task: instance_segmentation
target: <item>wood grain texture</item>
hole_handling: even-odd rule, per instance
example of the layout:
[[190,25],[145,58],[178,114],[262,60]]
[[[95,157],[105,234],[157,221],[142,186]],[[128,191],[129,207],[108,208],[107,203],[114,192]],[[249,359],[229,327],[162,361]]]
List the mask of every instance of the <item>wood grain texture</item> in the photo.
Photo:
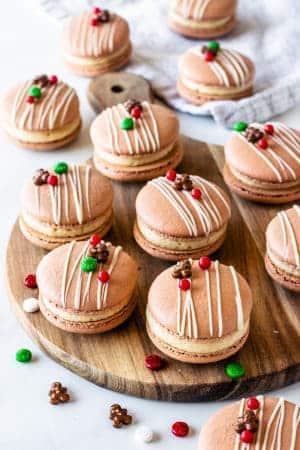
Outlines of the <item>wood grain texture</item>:
[[[136,292],[138,305],[131,319],[116,330],[103,335],[87,336],[74,335],[58,330],[46,321],[40,313],[27,314],[22,311],[22,300],[33,293],[23,287],[23,278],[26,273],[34,272],[44,251],[35,248],[23,238],[16,223],[12,232],[7,251],[7,280],[13,310],[25,329],[44,351],[64,366],[95,383],[113,390],[147,398],[180,401],[216,400],[254,395],[292,383],[300,379],[300,297],[283,289],[269,278],[264,268],[263,258],[265,249],[264,233],[267,223],[276,213],[278,208],[253,204],[233,196],[232,201],[233,214],[224,245],[214,256],[225,263],[234,265],[247,279],[253,291],[254,309],[251,324],[251,335],[244,348],[230,360],[242,362],[246,370],[246,377],[236,381],[229,380],[223,372],[227,361],[201,366],[185,364],[168,359],[166,368],[158,372],[151,372],[144,367],[145,354],[158,353],[146,335],[144,313],[148,289],[153,279],[170,264],[151,257],[138,248],[133,239],[132,230],[135,212],[134,201],[141,184],[123,185],[115,181],[115,218],[112,232],[108,235],[108,239],[123,246],[125,250],[135,257],[139,265],[139,280]],[[223,148],[203,144],[187,138],[182,138],[187,153],[179,170],[205,177],[226,189],[220,171],[223,164]]]

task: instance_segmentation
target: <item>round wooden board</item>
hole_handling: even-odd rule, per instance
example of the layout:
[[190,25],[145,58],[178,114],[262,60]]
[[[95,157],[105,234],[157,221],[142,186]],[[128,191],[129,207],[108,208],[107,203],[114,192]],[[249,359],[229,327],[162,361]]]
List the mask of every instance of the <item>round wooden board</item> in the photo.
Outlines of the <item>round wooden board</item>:
[[[149,340],[145,331],[145,318],[144,313],[148,289],[152,281],[169,264],[150,257],[135,244],[132,234],[134,215],[134,201],[141,184],[123,185],[115,181],[115,219],[113,229],[107,238],[123,246],[138,262],[140,269],[138,286],[136,291],[138,305],[131,319],[117,330],[101,335],[76,335],[60,331],[46,321],[40,313],[26,314],[22,309],[22,300],[33,293],[23,286],[24,275],[34,271],[45,251],[37,249],[24,239],[16,222],[8,244],[6,265],[8,287],[14,312],[26,330],[42,350],[64,366],[95,383],[113,390],[151,399],[179,401],[216,400],[254,395],[292,383],[300,379],[300,296],[286,291],[271,281],[264,269],[263,257],[265,249],[264,230],[269,220],[275,215],[277,208],[253,204],[232,196],[233,214],[225,244],[215,256],[223,262],[233,264],[247,279],[252,289],[254,298],[254,310],[251,322],[251,334],[245,346],[231,361],[242,361],[246,371],[245,378],[233,381],[227,378],[224,372],[227,361],[200,366],[180,363],[167,358],[167,366],[159,372],[151,372],[144,367],[145,355],[158,352]],[[219,147],[211,146],[183,137],[186,154],[179,170],[203,176],[225,188],[220,170],[223,164],[223,150]]]

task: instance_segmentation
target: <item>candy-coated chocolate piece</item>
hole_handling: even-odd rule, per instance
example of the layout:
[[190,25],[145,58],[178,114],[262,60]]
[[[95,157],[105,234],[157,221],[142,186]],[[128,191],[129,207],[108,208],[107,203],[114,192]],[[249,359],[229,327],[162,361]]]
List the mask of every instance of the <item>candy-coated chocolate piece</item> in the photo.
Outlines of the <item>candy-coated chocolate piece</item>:
[[86,257],[82,259],[80,266],[82,271],[85,272],[92,272],[96,270],[97,266],[97,261],[95,258],[91,257]]
[[57,174],[63,174],[68,172],[68,164],[64,162],[59,162],[54,165],[54,172]]
[[243,377],[245,374],[245,370],[241,363],[237,362],[233,363],[230,363],[226,365],[225,371],[227,376],[232,379],[237,379]]
[[32,289],[36,289],[38,286],[37,287],[36,275],[34,274],[29,274],[25,276],[24,281],[24,285],[28,288]]
[[147,355],[145,359],[145,365],[148,369],[153,370],[157,370],[161,369],[163,365],[163,361],[161,357],[157,355],[153,354],[154,355]]
[[246,130],[248,126],[249,125],[245,122],[241,121],[236,123],[235,122],[233,129],[238,132],[242,132]]
[[100,271],[98,275],[98,279],[101,283],[105,283],[109,281],[110,277],[110,274],[106,271]]
[[30,362],[32,358],[32,354],[30,350],[23,348],[22,348],[17,351],[15,356],[17,361],[23,363]]
[[187,423],[180,421],[178,421],[173,424],[171,429],[173,434],[177,437],[184,437],[188,435],[189,431],[189,427]]
[[208,270],[211,265],[211,259],[207,256],[202,256],[199,260],[199,267],[203,270]]
[[126,118],[122,119],[120,126],[122,130],[124,130],[128,131],[133,129],[134,127],[134,122],[132,118],[130,117],[124,117]]

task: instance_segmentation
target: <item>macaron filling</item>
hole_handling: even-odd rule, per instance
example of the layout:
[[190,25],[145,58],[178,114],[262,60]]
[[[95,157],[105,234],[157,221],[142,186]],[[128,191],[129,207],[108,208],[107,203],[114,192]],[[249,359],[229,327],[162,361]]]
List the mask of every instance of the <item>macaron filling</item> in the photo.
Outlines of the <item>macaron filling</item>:
[[289,262],[285,261],[279,257],[267,246],[267,255],[273,265],[277,268],[289,275],[299,278],[299,282],[300,280],[300,267],[298,267],[289,263]]
[[186,18],[179,14],[175,11],[172,11],[169,16],[169,20],[183,26],[195,29],[213,29],[222,27],[232,20],[234,18],[230,16],[219,19],[202,20],[198,20],[190,18]]
[[186,88],[194,92],[205,95],[222,96],[229,96],[239,94],[252,87],[252,81],[241,86],[232,86],[228,87],[220,86],[212,86],[205,84],[198,83],[195,81],[185,77],[182,73],[179,80],[179,82]]

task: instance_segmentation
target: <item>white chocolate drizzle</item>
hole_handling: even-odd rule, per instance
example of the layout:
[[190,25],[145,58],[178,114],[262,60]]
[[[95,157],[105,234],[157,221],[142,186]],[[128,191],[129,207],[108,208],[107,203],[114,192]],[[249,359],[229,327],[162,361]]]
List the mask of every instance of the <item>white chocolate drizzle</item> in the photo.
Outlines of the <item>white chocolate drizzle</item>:
[[129,114],[126,110],[123,104],[119,104],[110,108],[105,111],[107,121],[108,135],[111,149],[119,155],[121,152],[119,137],[120,131],[125,140],[128,154],[137,154],[160,150],[160,141],[158,125],[151,106],[152,105],[145,101],[142,104],[143,111],[140,118],[135,121],[135,125],[133,129],[128,131],[120,129],[120,124],[123,119],[129,116]]
[[[235,86],[239,87],[245,85],[249,79],[250,71],[247,65],[244,60],[243,56],[236,52],[224,49],[220,49],[217,54],[214,60],[210,62],[207,62],[219,81],[220,85],[227,87]],[[200,47],[196,46],[188,51],[192,53],[203,59],[204,57]]]
[[11,113],[11,123],[18,128],[32,131],[46,129],[52,130],[63,126],[71,103],[76,96],[74,89],[61,82],[59,82],[49,87],[42,89],[42,96],[36,103],[30,104],[26,102],[29,87],[35,83],[32,82],[27,82],[20,86],[16,92]]
[[211,0],[175,0],[174,5],[174,9],[184,17],[188,19],[189,18],[195,19],[196,20],[200,20],[204,18],[205,12],[208,6],[211,2]]
[[[98,272],[92,272],[86,273],[82,271],[80,265],[83,258],[88,255],[89,243],[87,242],[83,247],[72,266],[70,265],[72,253],[75,245],[75,241],[72,241],[69,245],[63,271],[61,294],[61,300],[64,307],[67,305],[68,294],[71,284],[76,276],[75,293],[72,300],[74,309],[78,310],[90,300],[90,290],[93,277],[97,276]],[[97,293],[95,309],[100,310],[104,308],[107,304],[107,300],[109,285],[109,281],[106,283],[102,283],[97,280]],[[123,247],[118,246],[113,249],[113,254],[107,269],[108,273],[111,275],[118,261],[122,248]],[[105,265],[101,264],[100,270],[104,270]],[[112,247],[110,243],[106,243],[108,247]],[[69,274],[70,267],[71,269]]]
[[211,191],[221,200],[222,204],[224,204],[230,217],[231,212],[229,204],[222,192],[214,184],[209,182],[198,176],[190,176],[194,186],[200,189],[202,193],[201,199],[197,200],[193,198],[190,191],[179,191],[175,190],[170,182],[166,178],[162,177],[150,181],[150,184],[156,187],[174,208],[177,213],[182,219],[190,236],[194,237],[198,236],[199,232],[196,219],[200,221],[203,230],[206,236],[212,231],[214,224],[218,230],[223,225],[224,220],[219,209],[213,199]]
[[[298,270],[300,267],[300,254],[295,229],[294,231],[293,225],[288,215],[287,211],[280,211],[278,214],[279,221],[281,228],[283,240],[283,246],[285,254],[287,256],[289,242],[291,242],[294,258],[295,264]],[[293,208],[296,212],[300,219],[300,208],[298,205],[294,205]]]
[[[219,261],[215,261],[211,264],[210,268],[204,271],[206,291],[207,300],[208,322],[209,333],[212,338],[214,336],[223,337],[223,313],[222,282],[220,274],[220,265]],[[191,285],[190,290],[185,291],[185,302],[182,309],[182,299],[183,291],[180,290],[178,281],[177,290],[177,331],[179,335],[196,339],[199,334],[199,330],[195,308],[195,302],[192,296],[192,278],[190,279]],[[234,295],[237,319],[237,329],[242,330],[245,324],[244,317],[243,306],[237,274],[233,266],[225,267],[230,273],[232,277],[232,281],[235,291],[235,297]],[[213,315],[213,304],[214,302],[217,313],[217,331],[214,330]],[[212,290],[212,283],[215,282],[215,288]],[[197,276],[197,271],[194,271],[193,276]],[[213,298],[212,294],[213,290],[215,293],[215,298]]]
[[[76,213],[76,217],[79,224],[83,224],[84,203],[86,206],[88,214],[88,218],[91,218],[90,193],[89,185],[90,183],[90,167],[86,166],[69,166],[68,172],[59,176],[58,184],[55,186],[48,185],[48,189],[51,201],[51,205],[53,221],[56,225],[60,225],[62,220],[62,215],[64,215],[67,221],[69,221],[70,213],[70,207],[74,205]],[[40,209],[40,187],[35,187],[35,195],[38,212]],[[80,168],[84,169],[84,175],[80,176]],[[64,198],[64,202],[62,201],[62,197]]]

